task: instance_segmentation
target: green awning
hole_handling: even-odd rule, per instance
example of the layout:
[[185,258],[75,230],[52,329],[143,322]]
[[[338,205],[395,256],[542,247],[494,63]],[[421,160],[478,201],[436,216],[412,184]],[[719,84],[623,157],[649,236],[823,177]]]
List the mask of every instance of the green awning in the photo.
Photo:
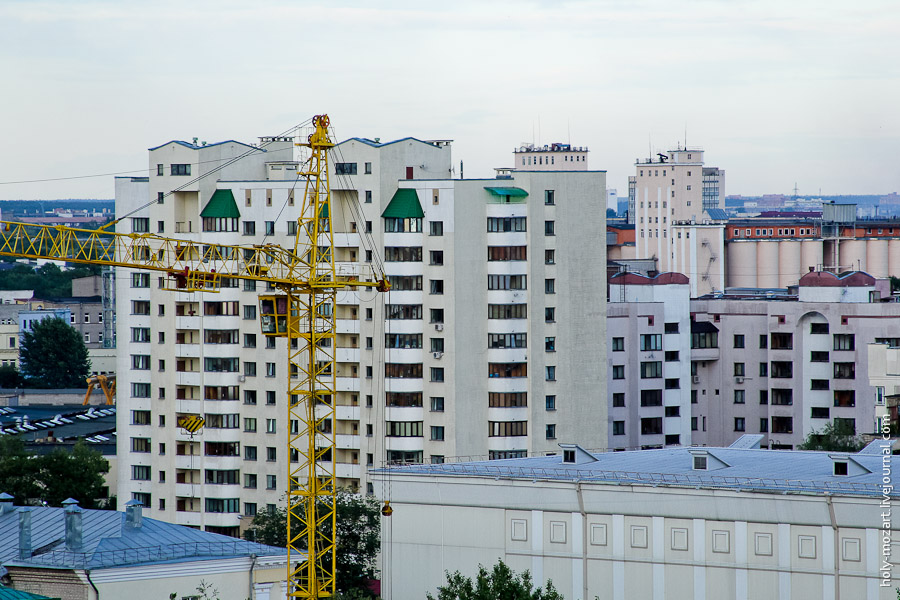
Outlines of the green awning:
[[392,198],[382,215],[385,218],[424,218],[424,213],[420,204],[416,190],[412,189],[398,189]]
[[520,188],[514,187],[487,187],[483,188],[495,196],[526,197],[528,196],[528,192]]
[[215,191],[207,204],[202,211],[200,216],[204,218],[240,218],[240,214],[232,191],[228,189],[221,189]]

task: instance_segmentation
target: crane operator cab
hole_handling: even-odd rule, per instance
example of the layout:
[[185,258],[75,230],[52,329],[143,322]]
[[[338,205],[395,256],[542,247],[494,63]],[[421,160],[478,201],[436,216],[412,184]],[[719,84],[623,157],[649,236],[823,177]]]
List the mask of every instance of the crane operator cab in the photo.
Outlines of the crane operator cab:
[[268,295],[259,297],[261,331],[263,335],[279,337],[283,337],[287,336],[288,324],[288,297],[284,295]]

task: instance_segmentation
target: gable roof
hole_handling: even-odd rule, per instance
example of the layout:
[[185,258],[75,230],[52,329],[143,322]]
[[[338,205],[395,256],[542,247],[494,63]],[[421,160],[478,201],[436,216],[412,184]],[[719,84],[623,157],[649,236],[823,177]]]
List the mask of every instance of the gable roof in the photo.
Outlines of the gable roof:
[[802,287],[870,287],[876,285],[876,279],[870,275],[862,271],[857,271],[845,273],[839,275],[826,271],[812,271],[802,276],[799,280],[798,284]]
[[140,527],[133,527],[126,523],[125,513],[115,511],[84,509],[82,513],[83,533],[81,552],[65,550],[65,516],[63,507],[31,507],[33,557],[23,559],[19,558],[19,513],[16,509],[0,515],[0,565],[37,567],[50,566],[60,568],[89,569],[132,566],[164,562],[205,560],[255,555],[262,556],[280,556],[287,552],[283,549],[148,518],[142,518]]
[[232,190],[228,189],[217,189],[199,215],[203,218],[240,218],[240,212],[237,206]]
[[170,140],[170,141],[155,147],[149,148],[148,151],[152,151],[161,148],[170,144],[177,144],[184,147],[195,150],[214,147],[220,145],[231,143],[238,144],[253,149],[263,152],[267,151],[263,148],[249,145],[245,143],[234,140],[227,140],[210,144],[201,145],[197,145],[180,140]]

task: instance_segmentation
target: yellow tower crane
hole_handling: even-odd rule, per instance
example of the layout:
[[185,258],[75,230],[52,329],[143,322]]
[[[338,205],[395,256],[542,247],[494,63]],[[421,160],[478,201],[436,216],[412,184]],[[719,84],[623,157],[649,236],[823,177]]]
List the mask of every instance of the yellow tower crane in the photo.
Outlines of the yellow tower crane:
[[288,595],[293,598],[319,599],[335,595],[336,572],[334,436],[323,424],[335,417],[335,303],[338,290],[365,287],[386,291],[390,288],[382,272],[363,279],[339,274],[335,268],[328,152],[334,145],[329,136],[329,116],[320,115],[313,118],[314,131],[299,146],[309,147],[309,157],[297,174],[306,184],[293,249],[271,244],[247,246],[206,244],[149,234],[123,234],[106,231],[3,222],[0,228],[0,256],[39,258],[161,272],[168,276],[169,289],[180,291],[217,291],[223,277],[268,282],[280,293],[260,296],[260,321],[263,335],[288,338],[288,425],[294,419],[301,424],[298,430],[288,432],[288,487],[287,491]]

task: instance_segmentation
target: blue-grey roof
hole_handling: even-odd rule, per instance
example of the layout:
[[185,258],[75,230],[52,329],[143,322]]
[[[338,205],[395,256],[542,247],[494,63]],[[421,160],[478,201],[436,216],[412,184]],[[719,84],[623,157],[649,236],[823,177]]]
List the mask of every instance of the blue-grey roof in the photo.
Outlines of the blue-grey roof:
[[153,563],[204,560],[250,556],[276,556],[285,554],[287,550],[147,518],[141,519],[141,526],[135,529],[125,523],[125,514],[117,511],[83,510],[83,544],[81,552],[66,551],[64,540],[65,536],[64,509],[53,507],[32,507],[32,546],[35,555],[27,559],[19,559],[19,515],[17,509],[0,516],[0,565],[89,569],[130,566]]
[[706,210],[706,211],[711,219],[720,220],[728,220],[727,214],[723,209],[715,208],[711,208]]
[[[595,461],[582,464],[566,464],[561,455],[472,462],[398,466],[375,471],[382,473],[390,471],[394,474],[465,476],[537,480],[554,480],[643,485],[663,485],[735,489],[778,492],[803,492],[851,495],[881,496],[884,490],[881,484],[883,475],[881,452],[873,453],[871,447],[864,453],[762,450],[745,448],[673,447],[667,449],[594,453]],[[727,466],[706,471],[694,470],[692,452],[708,452]],[[869,472],[857,475],[835,476],[833,457],[847,458]],[[889,459],[892,471],[900,470],[900,457],[892,455]],[[900,497],[900,489],[886,491],[892,497]]]
[[210,143],[203,145],[197,145],[187,142],[179,140],[172,140],[170,141],[155,147],[147,149],[148,151],[152,151],[173,143],[178,144],[184,147],[195,150],[213,147],[219,145],[230,143],[235,143],[249,148],[258,150],[262,152],[267,152],[264,148],[252,146],[245,143],[234,140],[227,140],[220,142]]
[[377,142],[367,138],[353,137],[337,144],[340,145],[350,141],[357,141],[373,147],[379,148],[390,145],[406,141],[413,141],[429,145],[433,145],[428,142],[410,136],[387,142]]
[[27,405],[29,406],[0,407],[0,435],[18,435],[27,441],[31,441],[47,437],[49,432],[53,431],[53,437],[60,440],[93,437],[101,434],[109,439],[114,439],[116,407],[107,405],[94,406],[70,405]]

